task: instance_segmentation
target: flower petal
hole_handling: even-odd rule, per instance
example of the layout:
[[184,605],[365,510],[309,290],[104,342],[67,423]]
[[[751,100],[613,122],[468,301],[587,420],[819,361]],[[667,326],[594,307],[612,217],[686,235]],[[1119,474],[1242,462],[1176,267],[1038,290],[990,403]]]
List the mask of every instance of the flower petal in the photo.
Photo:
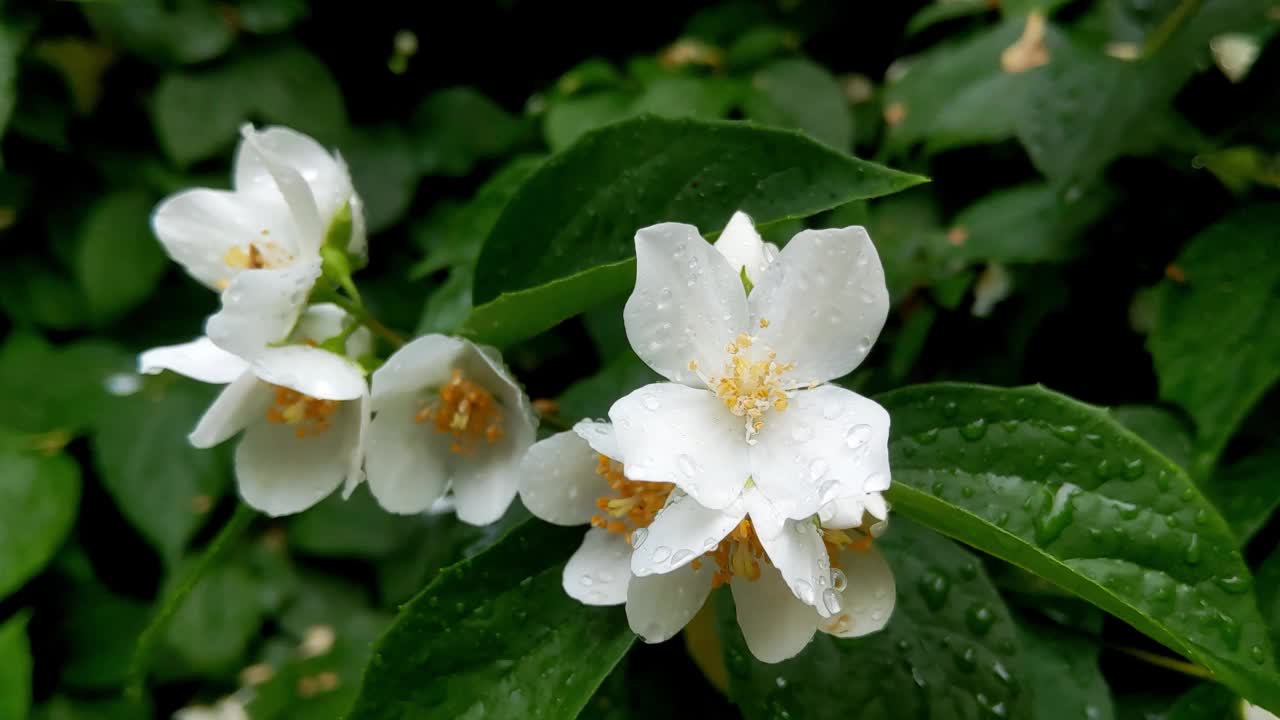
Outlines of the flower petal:
[[343,494],[343,500],[349,499],[357,486],[365,479],[364,463],[365,459],[364,448],[368,438],[368,432],[371,421],[371,403],[367,385],[363,390],[361,397],[355,401],[359,418],[356,441],[356,451],[351,453],[348,471],[344,481]]
[[261,420],[248,426],[235,454],[235,467],[241,495],[249,505],[271,516],[280,516],[303,511],[326,497],[341,485],[348,475],[352,465],[352,455],[359,452],[359,439],[362,409],[359,402],[343,402],[334,414],[331,427],[321,434],[298,437],[293,427]]
[[787,521],[785,530],[771,539],[759,538],[773,566],[779,571],[787,586],[799,600],[814,608],[824,617],[839,609],[838,600],[830,601],[836,610],[827,607],[827,590],[831,589],[832,578],[828,554],[820,533],[811,521]]
[[[777,352],[780,362],[793,362],[796,380],[822,382],[843,376],[854,369],[865,358],[887,319],[889,300],[883,268],[875,248],[864,228],[856,226],[841,229],[807,230],[796,235],[765,272],[749,298],[752,328],[758,328],[757,342]],[[767,327],[759,328],[762,319],[768,321]]]
[[372,374],[372,394],[376,405],[379,400],[400,393],[416,394],[428,387],[437,387],[449,380],[452,369],[459,354],[463,352],[466,344],[460,339],[438,334],[428,334],[415,339],[393,353],[381,367]]
[[189,442],[196,448],[210,448],[228,439],[245,428],[254,421],[264,418],[273,398],[270,387],[258,380],[252,372],[245,372],[223,389],[198,422],[196,427],[188,436]]
[[637,274],[635,288],[624,307],[624,319],[628,340],[641,359],[657,372],[672,381],[696,387],[704,387],[703,381],[689,365],[692,360],[706,372],[718,372],[728,357],[725,347],[746,327],[748,316],[745,294],[738,272],[691,225],[665,223],[640,229],[636,235]]
[[736,616],[748,648],[757,659],[767,663],[776,663],[795,656],[809,643],[816,631],[819,618],[812,607],[803,603],[794,596],[777,570],[766,564],[762,564],[760,577],[755,581],[736,576],[730,581],[736,608]]
[[253,372],[264,382],[288,388],[317,399],[334,400],[351,400],[362,397],[368,390],[363,372],[357,364],[344,357],[320,348],[303,345],[287,345],[265,349],[253,360]]
[[557,525],[576,525],[588,523],[598,510],[594,500],[610,491],[605,479],[596,472],[599,455],[574,431],[560,432],[536,443],[528,450],[522,461],[519,485],[519,494],[524,505],[537,517]]
[[609,606],[621,604],[627,600],[629,582],[631,578],[628,562],[631,550],[623,536],[600,528],[591,528],[585,534],[582,544],[569,559],[563,571],[562,581],[565,592],[571,597],[587,605],[600,606]]
[[842,595],[843,609],[841,613],[822,622],[821,630],[841,638],[859,637],[881,630],[888,622],[896,604],[896,593],[894,576],[891,568],[878,549],[873,546],[863,550],[846,548],[838,555],[838,565],[848,580]]
[[[347,325],[352,319],[351,315],[336,305],[329,303],[320,303],[308,307],[299,318],[289,338],[292,343],[319,344],[342,333]],[[372,348],[372,335],[366,327],[360,327],[350,334],[344,348],[348,358],[356,359],[369,353]]]
[[613,427],[610,423],[588,420],[581,420],[573,426],[573,431],[590,446],[593,451],[614,460],[621,462],[622,458]]
[[772,539],[782,532],[786,525],[787,519],[757,487],[753,485],[743,492],[742,499],[742,507],[750,517],[753,527],[759,537],[763,539]]
[[447,462],[450,454],[448,448],[450,436],[435,432],[433,428],[414,421],[421,404],[414,396],[407,394],[377,395],[377,376],[375,372],[375,390],[371,404],[375,413],[367,431],[365,467],[370,490],[382,508],[390,512],[402,514],[414,514],[426,511],[446,492],[448,479]]
[[747,277],[753,284],[759,281],[774,256],[767,253],[766,248],[750,217],[741,211],[736,211],[714,244],[715,249],[728,261],[731,268],[740,273],[745,269]]
[[467,523],[478,526],[488,525],[500,519],[516,496],[520,470],[519,457],[500,456],[487,461],[471,458],[455,463],[451,471],[452,489],[458,518]]
[[700,504],[711,509],[724,509],[740,496],[748,475],[748,457],[741,424],[712,393],[672,383],[656,383],[641,388],[615,402],[609,413],[624,462],[625,475],[632,480],[674,483]]
[[672,637],[687,625],[702,607],[711,590],[714,572],[706,566],[696,570],[690,566],[685,566],[669,573],[631,578],[627,596],[626,612],[630,627],[647,643],[662,642]]
[[264,349],[287,338],[301,315],[310,292],[321,272],[320,262],[315,261],[297,263],[278,269],[258,269],[241,271],[232,281],[222,295],[222,308],[206,322],[206,333],[219,347],[251,360]]
[[[289,208],[300,231],[302,253],[318,252],[333,213],[345,200],[334,203],[332,196],[339,193],[334,160],[320,145],[310,138],[287,128],[275,127],[258,132],[249,124],[241,129],[242,141],[235,161],[234,182],[237,192],[268,192],[273,185]],[[322,217],[321,206],[330,209]]]
[[254,243],[267,258],[285,265],[298,255],[298,231],[286,205],[260,193],[238,193],[200,188],[184,191],[168,197],[158,205],[152,217],[153,230],[171,258],[182,266],[193,278],[212,289],[221,290],[244,268],[239,264],[228,264],[228,252],[237,247],[246,254],[237,253],[235,257],[247,257],[248,246]]
[[241,376],[249,367],[249,363],[237,356],[218,347],[208,337],[201,337],[187,343],[153,348],[140,354],[138,364],[138,372],[145,374],[158,374],[166,369],[206,383],[227,384]]
[[812,389],[796,391],[787,410],[769,413],[755,445],[750,448],[751,474],[760,489],[785,516],[798,519],[814,515],[824,503],[839,497],[862,494],[865,486],[884,484],[889,476],[888,445],[889,417],[887,412],[873,401],[836,385],[824,385]]
[[734,512],[707,509],[682,493],[673,492],[656,518],[648,527],[642,541],[636,545],[631,558],[631,571],[639,577],[670,572],[683,566],[716,547],[725,536],[738,525],[745,516],[745,511],[738,510]]

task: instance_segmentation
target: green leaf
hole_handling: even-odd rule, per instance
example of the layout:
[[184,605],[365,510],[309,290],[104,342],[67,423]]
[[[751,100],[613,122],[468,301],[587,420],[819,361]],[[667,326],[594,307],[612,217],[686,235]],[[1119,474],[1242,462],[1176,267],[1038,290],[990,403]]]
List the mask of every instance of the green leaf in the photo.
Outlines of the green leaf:
[[1280,306],[1280,203],[1238,210],[1192,238],[1174,263],[1186,278],[1183,284],[1166,279],[1159,288],[1157,321],[1148,339],[1163,399],[1181,405],[1197,425],[1197,452],[1192,472],[1197,478],[1209,475],[1221,451],[1247,413],[1280,376],[1280,325],[1274,321]]
[[1128,405],[1111,408],[1111,414],[1115,419],[1185,471],[1189,469],[1193,450],[1190,431],[1186,423],[1175,413],[1157,406]]
[[1251,579],[1230,529],[1182,471],[1100,410],[1038,387],[1003,389],[972,385],[938,384],[903,389],[878,398],[893,418],[890,445],[895,484],[888,494],[898,511],[1061,586],[1210,669],[1224,683],[1259,704],[1280,709],[1280,689],[1270,647],[1251,589]]
[[137,379],[132,372],[135,362],[134,358],[117,347],[99,340],[90,340],[54,347],[35,334],[18,333],[10,336],[0,349],[0,391],[9,401],[0,426],[25,433],[62,432],[72,434],[79,432],[94,421],[109,403],[111,389],[119,384],[127,387]]
[[1036,166],[1058,188],[1073,188],[1095,181],[1113,158],[1125,153],[1150,150],[1151,140],[1159,140],[1177,120],[1170,120],[1169,106],[1183,85],[1205,64],[1210,38],[1228,31],[1246,29],[1265,21],[1266,3],[1259,0],[1222,0],[1210,3],[1179,2],[1161,26],[1169,29],[1148,36],[1143,59],[1136,61],[1117,60],[1068,42],[1059,35],[1049,36],[1050,63],[1034,72],[1035,83],[1014,114],[1018,135]]
[[464,328],[468,333],[500,346],[534,335],[602,300],[630,289],[634,275],[634,232],[641,227],[666,220],[692,223],[708,233],[717,233],[735,209],[749,212],[760,225],[809,215],[856,199],[891,193],[924,180],[836,152],[795,132],[760,128],[745,124],[643,117],[605,127],[584,137],[570,149],[545,162],[524,184],[507,205],[484,246],[476,272],[474,298],[478,306]]
[[0,305],[17,322],[57,330],[78,329],[89,322],[87,304],[80,290],[67,274],[46,261],[30,256],[20,256],[0,266]]
[[1280,648],[1280,549],[1276,549],[1268,556],[1258,568],[1256,574],[1259,606],[1264,618],[1269,624],[1273,647]]
[[228,49],[234,40],[234,32],[226,16],[213,4],[200,0],[178,0],[171,2],[160,0],[129,0],[129,2],[94,2],[81,5],[86,17],[97,33],[109,41],[158,64],[203,62],[218,56]]
[[1277,479],[1280,475],[1280,447],[1271,447],[1257,454],[1248,456],[1228,466],[1218,468],[1212,477],[1202,483],[1202,488],[1208,498],[1213,501],[1243,544],[1247,543],[1268,524],[1273,512],[1280,506],[1280,494],[1277,490]]
[[485,552],[442,571],[433,582],[403,608],[390,629],[377,643],[359,695],[347,720],[363,720],[477,716],[510,717],[574,717],[634,641],[620,608],[587,607],[567,596],[562,587],[563,560],[581,543],[583,528],[560,528],[533,520],[517,528]]
[[958,214],[952,223],[953,238],[961,240],[958,244],[952,243],[952,255],[974,262],[1034,263],[1064,260],[1076,254],[1082,231],[1101,216],[1114,199],[1111,194],[1098,189],[1067,199],[1060,197],[1056,190],[1043,183],[1028,183],[1014,188],[992,192]]
[[290,518],[288,530],[291,547],[303,553],[329,557],[373,557],[387,555],[402,546],[423,523],[419,516],[392,516],[379,507],[366,486],[360,485],[348,500],[335,493],[308,510]]
[[107,699],[89,700],[73,699],[62,696],[55,696],[37,707],[32,715],[32,720],[136,720],[140,718],[153,716],[148,703],[143,702],[137,703],[124,699]]
[[170,158],[180,166],[187,166],[217,154],[232,145],[243,123],[252,119],[287,126],[313,136],[325,145],[341,138],[347,126],[346,110],[340,89],[325,65],[313,55],[298,47],[284,46],[237,58],[207,70],[169,74],[163,77],[155,90],[151,104],[153,119],[160,144]]
[[24,612],[13,616],[0,626],[0,720],[26,720],[31,701],[32,689],[33,662],[26,630],[29,615]]
[[830,72],[809,60],[801,59],[785,59],[768,65],[756,72],[751,78],[751,93],[747,96],[744,107],[748,118],[772,126],[799,129],[814,138],[838,150],[847,151],[853,144],[853,117],[842,90]]
[[260,34],[274,34],[288,29],[296,23],[307,16],[308,8],[305,0],[240,0],[237,14],[240,26],[251,33]]
[[917,34],[934,25],[954,19],[984,14],[990,12],[993,8],[990,0],[935,0],[912,15],[907,25],[906,32],[908,36]]
[[411,124],[412,134],[416,141],[421,172],[428,175],[462,176],[470,173],[475,163],[505,154],[526,136],[528,129],[524,123],[475,89],[464,87],[455,87],[437,91],[425,98],[415,111]]
[[1036,720],[1113,720],[1115,713],[1110,691],[1098,665],[1100,651],[1097,644],[1089,639],[1048,625],[1023,622],[1019,626],[1024,659],[1023,668],[1032,696],[1032,711],[1030,716]]
[[23,33],[0,20],[0,137],[3,137],[17,102],[18,59],[23,43]]
[[389,228],[403,218],[408,210],[417,187],[420,175],[418,164],[414,161],[411,142],[397,127],[388,127],[353,130],[340,144],[342,155],[348,164],[353,184],[363,201],[367,230],[371,235]]
[[[214,676],[230,674],[236,671],[252,641],[257,637],[265,617],[266,608],[259,590],[261,579],[254,576],[246,563],[230,560],[215,564],[206,570],[170,620],[166,629],[161,652],[156,655],[156,673],[167,678],[195,675]],[[197,560],[193,558],[177,566],[166,582],[161,595],[167,596]]]
[[984,717],[1027,718],[1031,698],[1026,689],[1025,662],[1018,645],[1017,627],[978,558],[947,539],[910,522],[896,520],[878,544],[893,568],[898,596],[892,619],[882,631],[860,638],[838,639],[820,632],[797,657],[775,665],[754,659],[741,637],[727,591],[720,591],[717,616],[730,682],[730,694],[748,720],[760,718],[847,718],[854,707],[858,717],[870,720],[921,717],[938,719]]
[[886,116],[890,120],[888,145],[899,152],[923,141],[931,153],[958,146],[996,142],[1012,138],[1016,131],[1014,120],[1018,108],[1024,103],[1031,86],[1032,73],[1008,73],[1001,69],[1000,54],[1020,37],[1025,21],[1012,17],[993,27],[956,42],[938,46],[918,57],[902,60],[906,72],[886,85],[884,97]]
[[149,609],[146,605],[113,593],[96,581],[74,586],[68,595],[66,607],[58,618],[60,641],[66,647],[67,659],[62,668],[61,682],[72,687],[88,689],[120,688],[128,676],[130,659],[139,637],[147,623]]
[[0,437],[0,598],[6,597],[42,570],[63,542],[75,521],[81,490],[80,468],[75,461],[63,453],[45,454],[15,448],[13,437]]
[[153,199],[143,191],[121,191],[104,196],[90,210],[80,228],[74,266],[77,279],[87,301],[90,313],[99,324],[117,318],[146,299],[169,267],[167,256],[151,232],[150,217],[153,207]]
[[139,391],[113,399],[91,438],[94,464],[106,489],[127,520],[153,545],[168,564],[176,560],[194,534],[204,525],[209,511],[226,490],[231,476],[226,452],[193,448],[186,439],[220,389],[183,378],[167,376],[147,379]]

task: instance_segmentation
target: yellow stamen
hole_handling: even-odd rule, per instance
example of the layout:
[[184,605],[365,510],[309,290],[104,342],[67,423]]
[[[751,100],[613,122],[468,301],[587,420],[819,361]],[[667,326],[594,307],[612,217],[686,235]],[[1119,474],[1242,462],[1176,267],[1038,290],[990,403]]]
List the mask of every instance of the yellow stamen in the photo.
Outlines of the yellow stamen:
[[716,563],[717,569],[712,579],[712,588],[727,584],[735,575],[753,581],[761,576],[760,562],[772,564],[748,518],[741,521],[715,548],[703,555]]
[[746,353],[738,354],[743,350],[751,347],[755,340],[743,332],[726,347],[731,357],[726,364],[725,373],[717,378],[702,378],[732,414],[746,418],[744,424],[748,441],[753,443],[752,436],[762,430],[764,413],[771,408],[781,412],[788,407],[788,386],[783,376],[794,368],[793,363],[777,363],[775,351],[767,351],[764,358],[749,360]]
[[759,326],[763,329],[769,327],[769,321],[762,317],[759,321]]
[[610,488],[616,493],[616,497],[604,496],[597,498],[596,505],[603,513],[591,518],[591,526],[603,528],[612,533],[624,535],[630,543],[632,530],[648,527],[666,502],[674,486],[669,483],[638,481],[629,480],[625,476],[622,465],[601,454],[598,458],[596,473],[605,479]]
[[266,419],[273,423],[294,426],[297,437],[302,438],[322,434],[330,428],[333,416],[339,407],[340,401],[316,399],[285,387],[275,386],[274,403],[266,411]]
[[501,408],[491,393],[479,384],[465,378],[461,370],[454,369],[449,382],[442,387],[435,402],[423,406],[414,414],[414,422],[421,424],[430,422],[437,432],[451,434],[450,450],[455,453],[473,454],[477,443],[482,439],[489,444],[494,444],[503,437]]
[[[292,259],[291,255],[278,245],[271,242],[250,242],[247,247],[233,246],[226,251],[223,257],[224,264],[231,268],[240,269],[257,269],[277,267],[288,264]],[[267,235],[268,231],[264,229],[261,234]]]

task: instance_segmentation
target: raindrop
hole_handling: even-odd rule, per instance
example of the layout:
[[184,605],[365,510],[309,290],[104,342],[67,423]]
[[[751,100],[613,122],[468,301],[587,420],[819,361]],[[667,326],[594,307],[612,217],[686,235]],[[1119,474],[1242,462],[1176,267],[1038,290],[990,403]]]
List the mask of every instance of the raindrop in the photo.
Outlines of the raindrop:
[[1202,558],[1202,553],[1200,545],[1200,540],[1198,534],[1193,533],[1184,555],[1185,562],[1190,565],[1196,565],[1200,563]]
[[937,428],[933,428],[922,432],[916,435],[915,438],[917,442],[923,445],[928,445],[934,443],[940,434]]
[[1034,533],[1037,544],[1044,546],[1058,539],[1073,520],[1074,514],[1073,498],[1081,492],[1079,487],[1070,483],[1064,483],[1056,492],[1046,513],[1036,518],[1034,522]]
[[691,457],[685,454],[681,454],[677,460],[677,464],[681,472],[687,477],[693,477],[696,472],[696,467]]
[[638,528],[633,530],[631,536],[631,543],[633,548],[640,548],[648,537],[648,532],[647,528]]
[[935,611],[939,610],[945,605],[950,588],[950,580],[944,575],[935,571],[930,571],[919,581],[919,588],[929,608]]
[[1050,428],[1054,435],[1069,443],[1074,444],[1080,439],[1080,432],[1077,427],[1069,425],[1062,426],[1051,426]]
[[851,449],[855,449],[861,447],[867,443],[872,435],[872,428],[866,424],[858,424],[853,426],[848,430],[845,438],[847,446]]
[[1251,586],[1251,582],[1248,576],[1241,576],[1233,575],[1231,576],[1215,578],[1215,583],[1226,592],[1234,594],[1239,594],[1247,592]]
[[786,688],[787,684],[787,680],[781,676],[777,676],[775,679],[775,685],[780,689]]
[[[831,570],[832,580],[832,585],[833,589],[839,592],[843,592],[847,586],[847,576],[840,568],[834,568]],[[884,591],[879,589],[879,593],[883,595]]]
[[671,564],[674,566],[678,566],[693,555],[692,551],[685,549],[681,549],[674,554],[671,559]]
[[671,557],[672,552],[670,548],[665,546],[658,546],[653,552],[651,558],[656,563],[662,563]]
[[942,411],[943,415],[948,418],[952,418],[956,416],[958,412],[958,405],[953,401],[949,401],[943,405]]
[[827,588],[822,592],[823,603],[828,612],[834,615],[840,613],[843,608],[841,597],[839,593],[832,588]]
[[1266,655],[1263,647],[1259,645],[1253,645],[1250,649],[1250,655],[1254,661],[1260,664],[1265,663]]
[[863,336],[858,342],[856,349],[858,353],[866,355],[872,347],[872,339],[867,336]]
[[715,549],[719,544],[719,540],[713,537],[709,537],[704,540],[703,545],[702,544],[704,550],[709,552]]
[[142,386],[142,379],[138,374],[129,372],[121,372],[112,374],[105,379],[104,384],[106,391],[110,394],[116,396],[126,396],[131,395],[139,391]]
[[797,579],[794,583],[792,590],[796,597],[808,604],[812,605],[814,601],[814,591],[812,586],[806,581],[802,579]]
[[1111,467],[1109,461],[1106,459],[1102,459],[1097,464],[1095,468],[1095,473],[1099,479],[1106,480],[1111,476]]
[[984,605],[975,605],[966,611],[966,623],[971,631],[975,634],[981,636],[986,635],[994,623],[995,619],[994,614],[990,608]]
[[1143,460],[1139,458],[1135,458],[1125,463],[1124,468],[1124,475],[1127,479],[1134,480],[1138,479],[1144,474],[1145,468]]
[[973,672],[977,666],[977,654],[975,649],[971,646],[956,654],[956,659],[957,665],[963,672]]
[[661,403],[656,397],[651,394],[645,394],[642,398],[642,402],[645,408],[651,411],[657,410],[661,407]]
[[816,458],[811,463],[809,469],[811,480],[816,482],[822,478],[826,473],[828,469],[828,464],[823,458]]
[[581,576],[580,581],[583,586],[590,586],[594,584],[593,578],[589,574],[585,574]]
[[597,578],[600,582],[604,583],[608,583],[613,581],[614,577],[613,573],[609,571],[605,570],[597,573]]
[[985,435],[987,426],[985,420],[981,418],[977,418],[971,422],[961,426],[959,429],[960,434],[965,440],[972,441],[976,441],[980,439]]

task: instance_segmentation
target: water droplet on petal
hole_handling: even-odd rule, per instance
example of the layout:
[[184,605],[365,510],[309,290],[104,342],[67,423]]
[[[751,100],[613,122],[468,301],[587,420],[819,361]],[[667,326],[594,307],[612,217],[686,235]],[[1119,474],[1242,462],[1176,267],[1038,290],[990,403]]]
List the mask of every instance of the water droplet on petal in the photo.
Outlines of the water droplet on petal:
[[815,599],[813,587],[806,581],[802,579],[797,579],[794,583],[792,589],[795,596],[807,604],[813,605]]
[[589,574],[585,574],[580,577],[580,581],[583,586],[590,586],[594,584],[593,578]]
[[671,557],[672,552],[670,548],[665,546],[658,546],[653,552],[651,556],[652,560],[656,563],[663,563]]
[[846,434],[846,444],[851,449],[855,449],[863,446],[868,442],[872,434],[872,428],[866,424],[858,424],[850,427]]
[[831,588],[827,588],[822,592],[823,603],[829,613],[833,614],[838,614],[843,608],[841,597],[837,591]]
[[693,555],[692,551],[685,549],[683,549],[676,552],[671,559],[671,564],[674,566],[678,566]]
[[[834,568],[831,570],[832,578],[832,588],[838,592],[843,592],[847,586],[847,576],[840,568]],[[883,596],[884,591],[882,590],[877,591]]]
[[824,419],[832,420],[839,416],[842,412],[842,408],[840,403],[836,401],[829,401],[824,405],[823,412]]
[[829,467],[827,462],[821,458],[816,458],[811,463],[809,468],[811,480],[815,482],[824,477]]
[[631,535],[631,543],[633,548],[640,548],[648,537],[648,532],[647,528],[636,528]]

